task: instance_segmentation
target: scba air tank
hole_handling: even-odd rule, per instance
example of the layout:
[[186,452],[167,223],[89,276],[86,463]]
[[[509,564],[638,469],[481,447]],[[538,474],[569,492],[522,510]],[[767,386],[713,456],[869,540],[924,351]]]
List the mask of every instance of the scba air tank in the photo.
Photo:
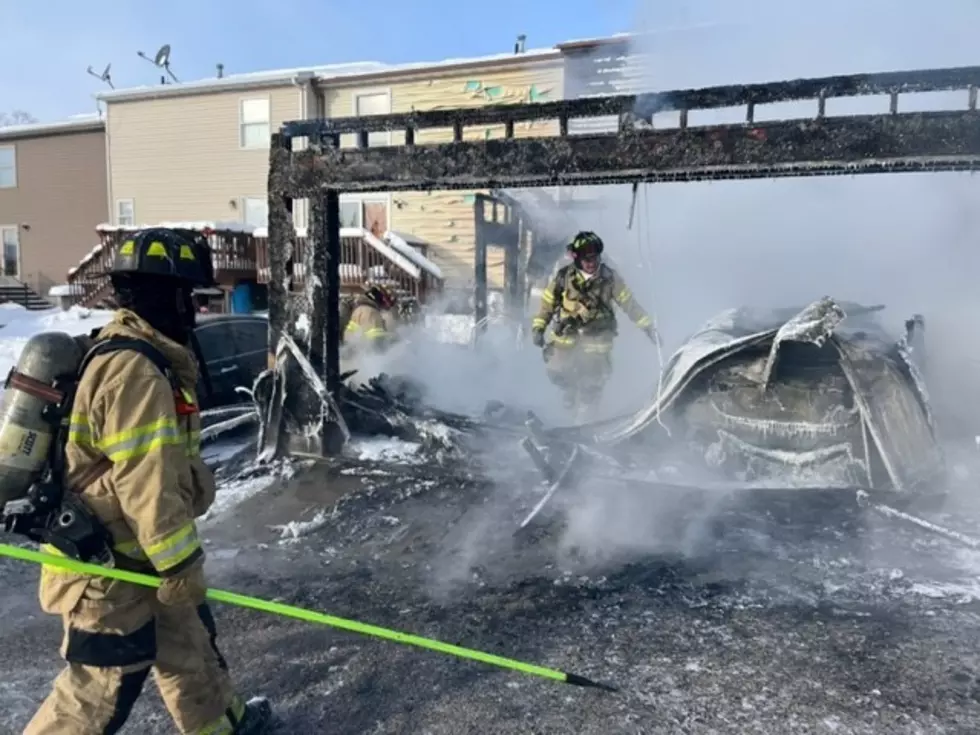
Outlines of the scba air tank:
[[45,466],[57,426],[45,417],[45,409],[59,400],[52,388],[55,379],[74,376],[84,356],[82,346],[71,335],[61,332],[44,332],[31,337],[26,343],[16,366],[5,384],[0,405],[0,511],[7,502],[22,498],[39,478]]

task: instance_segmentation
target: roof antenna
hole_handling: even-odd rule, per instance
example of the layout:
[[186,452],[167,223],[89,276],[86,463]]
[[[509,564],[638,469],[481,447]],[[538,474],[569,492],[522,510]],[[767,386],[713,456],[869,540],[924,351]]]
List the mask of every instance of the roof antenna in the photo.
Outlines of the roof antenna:
[[[170,58],[171,48],[169,44],[164,44],[155,55],[153,59],[151,59],[141,51],[137,52],[138,56],[148,61],[156,66],[165,70],[166,72],[175,83],[180,83],[170,68]],[[167,84],[166,77],[161,76],[161,84]]]
[[101,74],[94,73],[92,66],[88,66],[87,73],[99,79],[108,85],[111,89],[115,89],[111,79],[110,73],[111,63],[109,63]]

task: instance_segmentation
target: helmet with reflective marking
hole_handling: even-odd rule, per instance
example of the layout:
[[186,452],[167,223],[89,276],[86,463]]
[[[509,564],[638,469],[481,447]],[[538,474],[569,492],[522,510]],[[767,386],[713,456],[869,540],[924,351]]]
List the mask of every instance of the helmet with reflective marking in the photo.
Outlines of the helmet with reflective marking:
[[212,286],[215,281],[211,250],[206,238],[195,231],[158,227],[138,230],[119,245],[109,275],[135,274],[159,276],[172,278],[197,286]]
[[391,309],[397,302],[397,296],[393,290],[386,285],[378,283],[365,285],[365,296],[378,305],[382,309]]
[[576,234],[567,247],[575,259],[583,258],[594,257],[601,255],[604,249],[604,244],[601,238],[593,232],[587,231],[583,231]]

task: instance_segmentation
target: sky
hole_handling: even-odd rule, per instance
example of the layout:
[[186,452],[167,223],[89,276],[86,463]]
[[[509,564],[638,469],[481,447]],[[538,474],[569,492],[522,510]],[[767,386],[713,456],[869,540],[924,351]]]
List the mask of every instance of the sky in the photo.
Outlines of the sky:
[[226,74],[313,65],[365,61],[400,63],[511,52],[517,35],[526,34],[528,47],[548,47],[564,40],[629,31],[635,17],[635,0],[501,0],[479,3],[439,0],[195,0],[170,0],[151,3],[114,0],[46,0],[42,7],[27,0],[0,0],[0,111],[25,110],[43,122],[97,110],[92,95],[107,87],[85,72],[90,64],[98,74],[110,62],[113,85],[119,88],[156,83],[160,73],[136,53],[141,50],[151,57],[165,43],[172,45],[171,66],[180,81],[214,77],[216,63],[223,63]]
[[160,73],[136,54],[139,50],[151,56],[165,43],[172,46],[172,68],[181,81],[213,77],[216,63],[223,63],[226,74],[310,65],[362,61],[407,62],[504,53],[512,49],[517,34],[526,34],[528,48],[546,47],[562,41],[641,29],[655,30],[659,54],[670,61],[657,68],[652,80],[658,88],[793,76],[934,65],[971,64],[980,58],[980,0],[827,0],[817,3],[788,0],[503,0],[481,3],[452,0],[274,0],[172,0],[152,4],[111,0],[47,0],[42,7],[30,0],[0,0],[0,112],[23,110],[46,122],[97,109],[93,95],[106,87],[85,71],[89,65],[98,73],[109,63],[116,88],[154,84]]

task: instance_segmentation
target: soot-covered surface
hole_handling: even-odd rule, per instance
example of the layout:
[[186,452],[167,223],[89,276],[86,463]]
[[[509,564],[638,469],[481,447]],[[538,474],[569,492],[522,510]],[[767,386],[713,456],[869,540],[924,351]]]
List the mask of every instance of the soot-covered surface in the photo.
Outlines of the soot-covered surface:
[[[510,535],[522,512],[505,491],[424,467],[332,471],[320,466],[245,501],[229,518],[208,531],[212,585],[259,595],[578,673],[622,686],[619,694],[582,689],[251,611],[216,607],[221,644],[245,692],[270,695],[283,719],[281,733],[446,733],[964,733],[980,731],[980,584],[974,582],[980,558],[916,531],[871,523],[859,543],[844,529],[821,529],[819,523],[773,526],[757,518],[740,518],[724,532],[686,545],[688,556],[644,542],[635,522],[628,539],[621,520],[663,507],[622,488],[594,486],[586,515],[571,515],[567,532],[515,541]],[[59,623],[37,612],[34,589],[36,570],[0,561],[6,588],[0,602],[0,733],[19,733],[58,669]],[[174,730],[150,685],[125,732],[170,733]],[[649,538],[679,524],[667,521],[649,525]],[[596,561],[612,543],[627,556]],[[346,493],[336,513],[316,515]],[[618,511],[603,510],[596,498],[622,504]],[[969,528],[964,511],[956,511],[961,528]]]

